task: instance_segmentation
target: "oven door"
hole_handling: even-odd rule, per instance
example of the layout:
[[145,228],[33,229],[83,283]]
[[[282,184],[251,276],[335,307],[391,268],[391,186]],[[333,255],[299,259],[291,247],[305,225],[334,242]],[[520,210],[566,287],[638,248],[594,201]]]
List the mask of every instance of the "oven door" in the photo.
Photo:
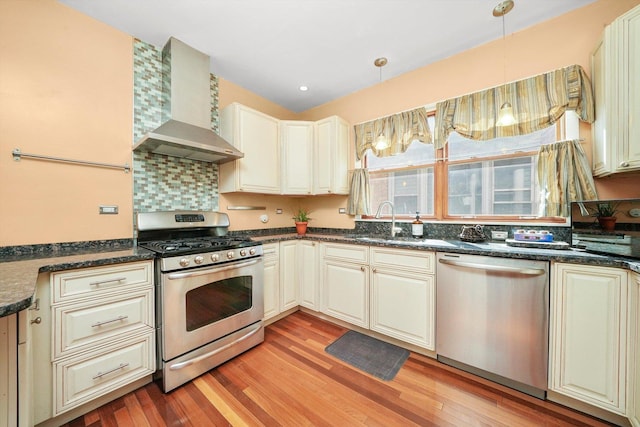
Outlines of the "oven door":
[[263,291],[263,271],[262,258],[255,258],[222,265],[179,272],[162,273],[160,288],[162,317],[161,348],[163,361],[167,361],[225,336],[262,319],[264,315]]

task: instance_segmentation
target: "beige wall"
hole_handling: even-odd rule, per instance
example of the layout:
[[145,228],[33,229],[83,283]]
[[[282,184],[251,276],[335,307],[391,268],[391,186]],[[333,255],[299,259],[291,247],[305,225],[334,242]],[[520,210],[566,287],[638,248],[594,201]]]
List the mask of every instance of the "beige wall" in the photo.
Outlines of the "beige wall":
[[[123,238],[132,238],[132,174],[121,171],[24,159],[15,163],[10,154],[14,148],[20,148],[23,152],[82,160],[131,165],[132,111],[132,38],[52,0],[2,0],[0,7],[0,122],[0,246]],[[120,215],[97,215],[100,204],[119,205]]]
[[[132,125],[132,42],[131,37],[52,0],[1,0],[0,5],[0,58],[0,201],[0,246],[122,238],[132,238],[132,175],[120,171],[29,160],[13,162],[10,152],[15,148],[31,153],[120,164],[131,163]],[[316,120],[336,113],[353,124],[503,83],[503,41],[498,40],[392,79],[297,115],[224,79],[220,79],[220,107],[239,101],[280,119]],[[506,80],[515,80],[575,63],[582,65],[589,72],[589,54],[604,27],[623,12],[639,4],[640,0],[601,0],[573,12],[507,37]],[[314,211],[311,226],[349,228],[353,226],[352,218],[336,212],[346,205],[346,196],[324,196],[305,198],[238,194],[220,196],[221,211],[230,205],[265,205],[266,211],[230,211],[235,229],[291,226],[291,212],[299,205]],[[601,197],[640,197],[636,175],[596,180]],[[119,216],[98,215],[99,204],[117,204],[121,210]],[[591,139],[588,125],[581,125],[586,148],[590,152]],[[272,218],[266,226],[258,221],[263,212]],[[275,215],[276,208],[284,209],[282,215]]]

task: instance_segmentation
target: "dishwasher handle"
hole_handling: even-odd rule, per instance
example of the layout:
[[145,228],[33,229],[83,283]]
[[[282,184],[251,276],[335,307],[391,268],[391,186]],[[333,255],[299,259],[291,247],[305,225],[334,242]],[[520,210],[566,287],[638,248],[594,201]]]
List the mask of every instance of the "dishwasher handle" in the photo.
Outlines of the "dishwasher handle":
[[486,264],[482,264],[457,260],[443,259],[439,259],[439,262],[443,264],[456,266],[473,269],[479,269],[487,271],[514,273],[525,275],[536,276],[546,274],[545,269],[513,267]]

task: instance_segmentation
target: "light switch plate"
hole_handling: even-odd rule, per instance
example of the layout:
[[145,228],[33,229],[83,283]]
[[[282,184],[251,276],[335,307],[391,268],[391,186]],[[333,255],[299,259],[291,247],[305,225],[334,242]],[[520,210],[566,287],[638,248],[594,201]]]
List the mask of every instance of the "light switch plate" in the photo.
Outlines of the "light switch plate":
[[99,208],[99,214],[118,214],[118,206],[116,205],[100,205]]

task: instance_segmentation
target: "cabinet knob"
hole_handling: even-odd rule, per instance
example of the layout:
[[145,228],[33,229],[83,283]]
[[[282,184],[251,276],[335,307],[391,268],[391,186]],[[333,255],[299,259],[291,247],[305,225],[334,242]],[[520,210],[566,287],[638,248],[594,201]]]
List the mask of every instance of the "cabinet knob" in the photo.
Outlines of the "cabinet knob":
[[377,268],[373,268],[372,270],[375,274],[377,272]]
[[627,161],[623,161],[618,165],[621,167],[629,167],[629,163]]
[[40,318],[39,316],[29,322],[32,324],[40,324],[42,321],[41,316]]
[[364,272],[365,271],[365,267],[363,265],[362,267],[361,265],[360,270]]

